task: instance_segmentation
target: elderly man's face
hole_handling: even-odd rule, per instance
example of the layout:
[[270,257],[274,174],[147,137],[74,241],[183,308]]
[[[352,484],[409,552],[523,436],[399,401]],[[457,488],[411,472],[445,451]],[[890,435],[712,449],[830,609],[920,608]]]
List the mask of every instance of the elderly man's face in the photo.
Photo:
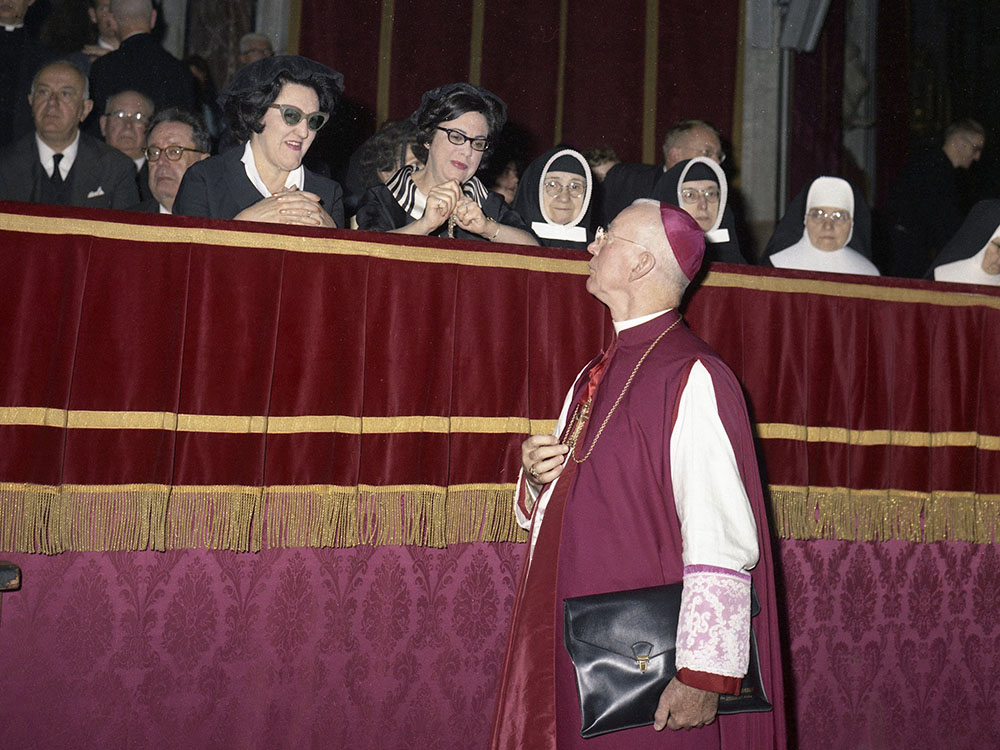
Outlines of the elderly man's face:
[[89,114],[93,105],[92,101],[84,98],[85,81],[82,74],[69,64],[59,63],[47,66],[39,74],[29,98],[36,130],[42,141],[59,150],[75,138],[79,125]]
[[721,164],[724,157],[719,139],[708,129],[701,126],[692,128],[684,134],[677,144],[668,149],[665,157],[666,165],[668,169],[677,163],[686,159],[690,159],[700,156],[708,158]]
[[0,24],[9,25],[17,25],[22,23],[28,8],[33,4],[34,0],[0,0]]
[[982,268],[984,272],[990,275],[995,275],[1000,274],[1000,236],[992,238],[987,247],[982,262]]
[[152,109],[148,101],[142,96],[134,92],[124,92],[111,97],[108,101],[107,112],[100,118],[100,128],[106,143],[122,152],[134,160],[140,158],[146,145],[146,130],[152,114]]
[[592,256],[589,265],[589,275],[586,286],[588,292],[607,305],[618,295],[626,289],[629,283],[631,271],[635,264],[637,254],[648,249],[636,239],[640,234],[642,214],[632,205],[620,213],[612,222],[606,231],[599,229],[597,237],[588,246],[587,250]]
[[958,167],[968,169],[972,164],[980,159],[985,145],[985,138],[981,135],[974,133],[962,132],[957,135],[959,144],[958,153]]
[[248,43],[247,48],[241,52],[238,59],[241,65],[246,65],[250,63],[264,58],[273,56],[273,51],[270,42],[263,40],[253,40]]
[[[159,149],[158,158],[149,161],[149,185],[151,193],[159,203],[171,211],[176,194],[184,174],[193,163],[208,158],[208,154],[197,152],[191,126],[184,123],[173,121],[166,121],[158,124],[150,133],[148,139],[148,149]],[[182,147],[189,150],[183,150],[177,160],[170,159],[170,153],[176,152],[176,147]]]

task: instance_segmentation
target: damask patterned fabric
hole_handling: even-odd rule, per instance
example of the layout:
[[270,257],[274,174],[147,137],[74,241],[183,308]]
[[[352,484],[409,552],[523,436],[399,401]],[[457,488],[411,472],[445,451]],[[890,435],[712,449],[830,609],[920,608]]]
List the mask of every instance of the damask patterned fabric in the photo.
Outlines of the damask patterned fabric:
[[[3,595],[0,617],[0,747],[149,748],[233,747],[248,748],[474,748],[486,746],[496,684],[522,548],[521,544],[458,544],[443,550],[415,547],[271,550],[253,554],[189,550],[160,553],[65,553],[59,556],[3,555],[23,567],[24,589]],[[1000,556],[994,544],[782,540],[776,546],[784,604],[790,745],[805,750],[979,750],[1000,745],[1000,600],[996,595]]]

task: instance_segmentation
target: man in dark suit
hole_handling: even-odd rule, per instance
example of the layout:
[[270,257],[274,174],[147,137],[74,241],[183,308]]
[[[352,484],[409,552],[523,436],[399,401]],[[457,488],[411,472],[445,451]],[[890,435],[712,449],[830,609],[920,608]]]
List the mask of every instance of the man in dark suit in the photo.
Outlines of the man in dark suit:
[[701,120],[686,120],[676,123],[665,135],[662,147],[664,165],[621,163],[613,165],[607,172],[603,182],[604,201],[599,213],[601,222],[607,224],[637,198],[652,198],[654,187],[661,176],[678,162],[700,156],[711,159],[721,165],[725,158],[718,130],[708,122]]
[[70,63],[61,61],[48,64],[40,70],[31,86],[30,103],[36,131],[23,137],[0,152],[0,199],[97,208],[125,208],[138,202],[134,163],[122,153],[81,132],[79,127],[94,105],[88,96],[86,77]]
[[31,112],[26,103],[30,89],[32,78],[40,67],[51,58],[51,53],[40,43],[29,35],[24,26],[24,16],[35,0],[3,0],[0,4],[0,148],[31,132],[32,128]]
[[136,91],[121,91],[109,97],[106,108],[100,119],[100,130],[106,144],[122,152],[134,162],[137,173],[137,183],[141,201],[150,197],[148,185],[149,170],[145,154],[147,131],[154,113],[154,106],[149,98]]
[[154,213],[172,213],[175,197],[183,177],[190,165],[210,157],[211,137],[201,117],[176,108],[168,108],[157,113],[151,122],[145,151],[148,169],[148,192],[152,194],[130,210]]
[[155,23],[156,13],[149,0],[112,0],[111,8],[120,42],[119,48],[95,60],[90,70],[90,86],[96,112],[104,113],[108,97],[123,90],[139,91],[153,101],[156,110],[175,106],[195,112],[196,105],[194,81],[187,67],[163,48],[150,33]]

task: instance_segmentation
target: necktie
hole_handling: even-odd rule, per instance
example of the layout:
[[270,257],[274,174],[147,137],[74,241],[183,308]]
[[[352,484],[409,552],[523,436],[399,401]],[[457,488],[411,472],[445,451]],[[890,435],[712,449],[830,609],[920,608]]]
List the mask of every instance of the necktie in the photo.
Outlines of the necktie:
[[52,174],[50,178],[52,184],[59,188],[61,188],[64,182],[60,169],[60,163],[62,160],[64,155],[61,153],[56,153],[53,157],[54,166]]

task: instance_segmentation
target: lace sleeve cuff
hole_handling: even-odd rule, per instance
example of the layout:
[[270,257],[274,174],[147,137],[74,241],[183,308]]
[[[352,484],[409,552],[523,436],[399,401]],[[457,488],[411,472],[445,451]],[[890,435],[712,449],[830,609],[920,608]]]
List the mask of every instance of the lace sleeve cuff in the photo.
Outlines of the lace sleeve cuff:
[[684,585],[678,626],[676,660],[678,670],[684,669],[725,677],[742,678],[746,673],[749,660],[750,596],[751,579],[749,574],[708,565],[689,565],[684,568],[683,581]]

